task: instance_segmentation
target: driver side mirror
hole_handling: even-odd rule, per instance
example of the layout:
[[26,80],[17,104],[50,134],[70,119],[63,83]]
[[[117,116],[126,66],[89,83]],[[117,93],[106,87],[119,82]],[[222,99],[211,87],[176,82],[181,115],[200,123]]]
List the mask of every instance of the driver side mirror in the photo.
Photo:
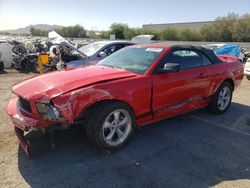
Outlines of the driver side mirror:
[[104,58],[107,57],[107,54],[103,51],[99,53],[98,57]]
[[165,63],[163,68],[159,68],[158,71],[160,73],[168,73],[179,72],[180,70],[180,65],[176,63]]

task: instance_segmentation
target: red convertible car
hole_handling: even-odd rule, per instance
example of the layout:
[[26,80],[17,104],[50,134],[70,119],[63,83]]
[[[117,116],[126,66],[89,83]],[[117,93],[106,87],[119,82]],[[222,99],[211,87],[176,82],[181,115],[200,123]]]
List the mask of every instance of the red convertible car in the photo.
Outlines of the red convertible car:
[[125,145],[133,133],[136,127],[148,124],[207,106],[212,113],[219,114],[224,113],[230,106],[233,91],[241,82],[243,78],[243,65],[236,59],[225,61],[215,55],[212,50],[201,47],[191,46],[170,46],[163,44],[151,44],[149,45],[139,45],[127,47],[113,54],[94,66],[45,74],[19,83],[12,88],[17,97],[9,101],[7,111],[14,124],[16,134],[25,152],[29,155],[29,148],[24,136],[24,131],[32,131],[59,125],[63,127],[76,124],[85,126],[88,140],[103,151],[112,151]]

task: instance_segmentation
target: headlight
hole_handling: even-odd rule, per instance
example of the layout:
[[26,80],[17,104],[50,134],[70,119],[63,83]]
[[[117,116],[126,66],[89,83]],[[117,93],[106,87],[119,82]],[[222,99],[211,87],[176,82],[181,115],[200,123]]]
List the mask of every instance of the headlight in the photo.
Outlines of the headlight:
[[44,116],[48,115],[49,111],[49,105],[41,103],[38,103],[36,104],[38,112],[43,116]]
[[49,104],[37,103],[36,104],[37,109],[40,114],[41,115],[42,115],[45,120],[64,120],[64,119],[57,109],[52,105]]

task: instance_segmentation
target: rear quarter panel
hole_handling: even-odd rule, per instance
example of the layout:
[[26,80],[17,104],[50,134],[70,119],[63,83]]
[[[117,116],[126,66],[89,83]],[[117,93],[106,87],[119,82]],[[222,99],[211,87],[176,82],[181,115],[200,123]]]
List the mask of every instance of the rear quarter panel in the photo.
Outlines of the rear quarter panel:
[[208,97],[212,97],[215,93],[222,82],[228,79],[232,79],[234,83],[234,86],[235,88],[239,86],[243,78],[243,68],[242,64],[238,61],[233,61],[235,62],[224,62],[219,64],[215,64],[210,66],[207,66],[207,73],[208,75],[211,79],[211,86],[208,88],[207,89],[206,96]]

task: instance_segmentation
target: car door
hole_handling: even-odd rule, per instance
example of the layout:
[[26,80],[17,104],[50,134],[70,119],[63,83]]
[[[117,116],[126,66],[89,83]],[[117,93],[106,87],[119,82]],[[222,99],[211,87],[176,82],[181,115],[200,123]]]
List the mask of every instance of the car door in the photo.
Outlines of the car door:
[[159,119],[169,117],[187,112],[204,105],[204,93],[210,82],[206,74],[206,68],[203,64],[203,58],[200,52],[195,51],[191,49],[180,49],[169,52],[159,65],[158,68],[162,66],[167,63],[176,63],[180,65],[180,71],[171,73],[158,73],[156,70],[152,76],[153,86],[153,91],[152,106],[154,117],[155,119]]

